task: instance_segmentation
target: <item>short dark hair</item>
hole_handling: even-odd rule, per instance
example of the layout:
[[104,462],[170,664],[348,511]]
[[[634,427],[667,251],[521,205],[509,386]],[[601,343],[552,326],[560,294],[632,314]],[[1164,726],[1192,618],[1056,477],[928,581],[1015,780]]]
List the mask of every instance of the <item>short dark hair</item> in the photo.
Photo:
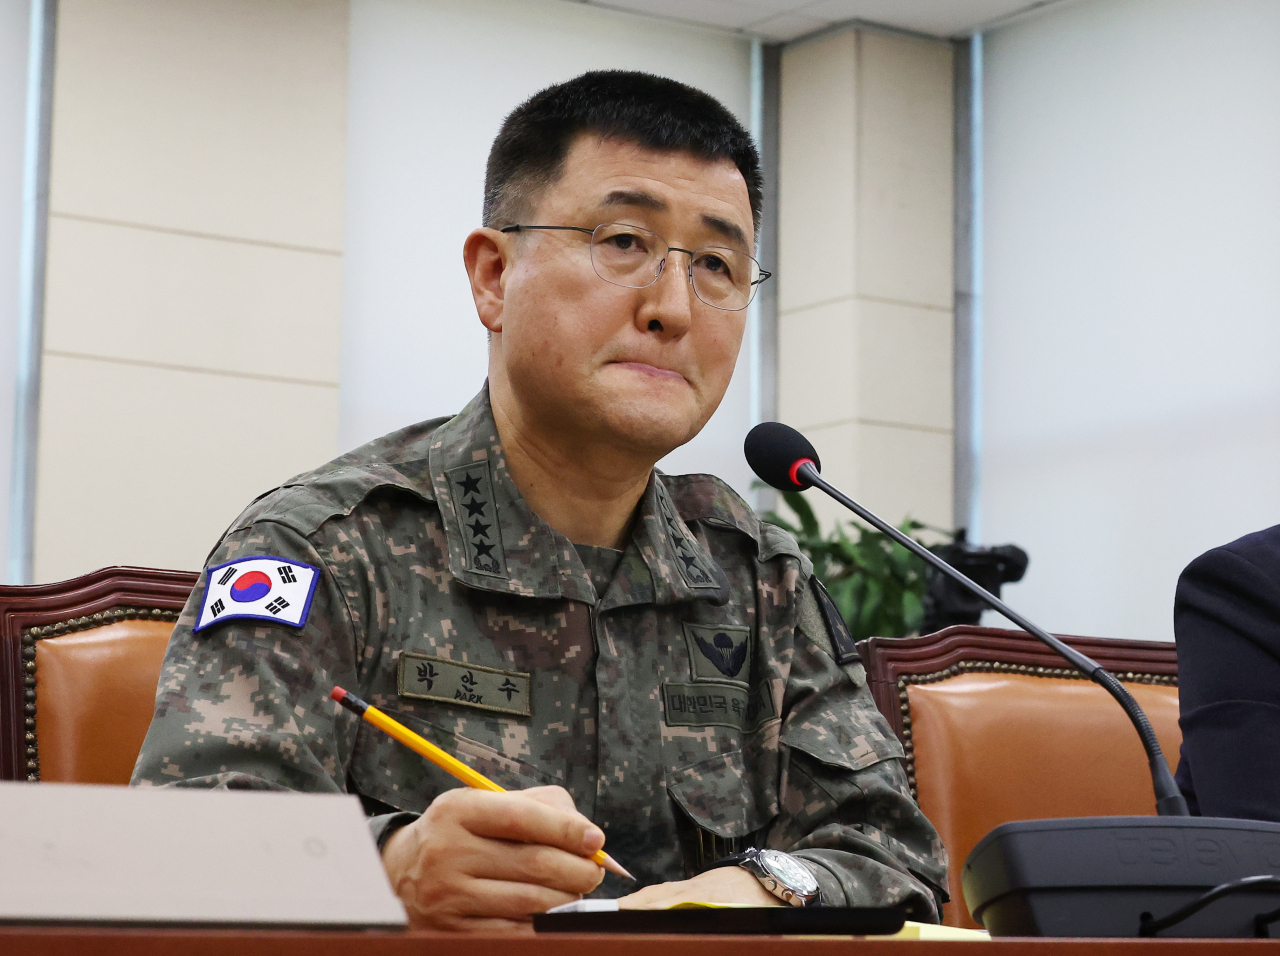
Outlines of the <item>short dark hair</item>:
[[731,159],[746,181],[755,231],[759,231],[762,203],[762,185],[759,154],[749,133],[717,99],[702,91],[674,80],[642,72],[614,70],[589,72],[536,93],[507,116],[491,147],[486,168],[483,224],[494,229],[517,223],[528,214],[537,192],[557,182],[572,141],[583,132],[629,141],[650,149],[687,152],[709,160]]

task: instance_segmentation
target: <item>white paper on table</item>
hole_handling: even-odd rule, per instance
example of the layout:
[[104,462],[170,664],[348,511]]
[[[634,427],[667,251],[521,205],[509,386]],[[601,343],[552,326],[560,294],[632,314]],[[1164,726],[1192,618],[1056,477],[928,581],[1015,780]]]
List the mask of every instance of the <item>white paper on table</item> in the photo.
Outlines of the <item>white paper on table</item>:
[[583,899],[548,909],[547,914],[602,912],[615,912],[619,910],[618,900],[614,899]]

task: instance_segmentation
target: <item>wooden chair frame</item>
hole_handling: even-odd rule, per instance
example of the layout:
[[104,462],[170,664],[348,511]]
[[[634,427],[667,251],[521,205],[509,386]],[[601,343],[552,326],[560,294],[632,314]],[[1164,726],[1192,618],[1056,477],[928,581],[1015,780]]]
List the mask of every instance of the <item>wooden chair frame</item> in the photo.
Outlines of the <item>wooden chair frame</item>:
[[[1088,679],[1028,632],[964,625],[959,625],[925,636],[906,638],[871,638],[856,645],[865,665],[872,697],[902,743],[906,754],[905,765],[913,795],[918,797],[908,692],[909,685],[931,683],[969,672],[1006,672],[1067,679]],[[1063,641],[1096,661],[1124,682],[1177,685],[1177,657],[1174,642],[1142,641],[1057,635]],[[1175,764],[1177,755],[1167,755]]]
[[197,580],[199,573],[130,567],[110,567],[59,583],[28,586],[0,586],[0,780],[39,780],[38,741],[36,731],[36,641],[127,619],[176,620]]

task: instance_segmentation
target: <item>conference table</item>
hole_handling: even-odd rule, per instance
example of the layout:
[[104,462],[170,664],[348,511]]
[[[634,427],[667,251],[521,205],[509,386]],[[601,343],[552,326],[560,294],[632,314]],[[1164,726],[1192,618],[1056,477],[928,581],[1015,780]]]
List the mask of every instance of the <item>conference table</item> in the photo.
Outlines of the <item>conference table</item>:
[[1107,956],[1209,956],[1251,953],[1276,944],[1274,940],[1056,939],[1009,938],[989,941],[944,941],[843,938],[827,937],[549,934],[535,935],[461,934],[408,931],[286,931],[227,929],[136,929],[85,927],[41,927],[10,925],[0,927],[0,954],[7,956],[85,956],[91,954],[209,956],[301,956],[305,954],[364,956],[549,956],[571,952],[576,956],[915,956],[1081,956],[1098,953]]

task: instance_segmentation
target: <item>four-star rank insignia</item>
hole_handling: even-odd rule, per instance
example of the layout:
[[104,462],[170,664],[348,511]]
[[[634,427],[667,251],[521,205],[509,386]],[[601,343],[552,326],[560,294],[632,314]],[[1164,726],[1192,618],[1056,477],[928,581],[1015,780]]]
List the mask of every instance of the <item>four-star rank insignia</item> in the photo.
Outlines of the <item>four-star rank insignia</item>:
[[469,570],[498,577],[507,577],[504,551],[502,545],[489,462],[484,460],[447,470],[445,473],[466,551],[466,565]]
[[677,559],[677,565],[687,584],[693,588],[716,588],[717,584],[690,542],[679,520],[664,507],[662,513],[666,532],[669,537]]

